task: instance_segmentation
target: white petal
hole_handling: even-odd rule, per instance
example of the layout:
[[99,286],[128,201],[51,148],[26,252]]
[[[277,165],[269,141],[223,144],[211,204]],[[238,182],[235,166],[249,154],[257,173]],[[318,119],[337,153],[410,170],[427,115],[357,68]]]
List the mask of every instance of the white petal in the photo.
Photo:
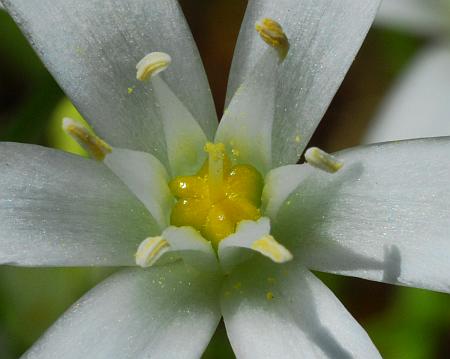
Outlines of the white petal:
[[301,171],[299,165],[290,165],[286,166],[280,167],[269,172],[266,177],[262,195],[262,204],[263,214],[271,218],[275,218],[280,208],[292,192],[297,188],[299,184],[309,176],[314,170],[311,166],[307,165],[301,166]]
[[432,34],[438,34],[449,30],[450,26],[448,16],[449,6],[447,0],[383,0],[376,19],[376,24],[408,31],[413,33],[429,35]]
[[379,354],[364,331],[346,310],[332,292],[308,271],[294,263],[290,264],[265,266],[260,262],[254,262],[232,274],[224,287],[222,298],[222,310],[228,335],[235,354],[239,359],[254,358],[278,359],[283,358],[380,358]]
[[206,157],[206,153],[204,149],[207,139],[202,129],[186,107],[180,101],[160,76],[155,76],[152,80],[153,90],[160,109],[163,122],[164,131],[167,147],[167,153],[172,175],[174,177],[180,175],[192,175],[196,173],[205,161]]
[[232,99],[222,118],[214,141],[224,143],[231,159],[236,163],[251,164],[263,174],[270,170],[272,162],[271,147],[272,124],[275,112],[275,86],[267,85],[276,83],[279,58],[276,49],[268,48],[245,82],[241,85]]
[[[331,175],[316,171],[301,182],[282,207],[272,225],[274,236],[283,240],[293,249],[294,256],[305,262],[309,268],[374,280],[447,292],[450,291],[450,262],[447,257],[450,252],[450,181],[450,137],[435,139],[409,141],[356,148],[335,155],[346,163],[339,172]],[[302,171],[302,165],[297,170]]]
[[244,220],[238,223],[235,233],[227,237],[220,242],[218,252],[220,263],[225,272],[230,272],[238,264],[249,259],[252,255],[252,251],[257,252],[269,258],[273,261],[279,263],[283,263],[292,259],[292,254],[284,247],[273,238],[270,234],[270,219],[263,217],[256,221]]
[[450,135],[450,47],[442,45],[428,48],[420,54],[402,76],[386,99],[379,114],[373,119],[364,139],[364,143],[371,143],[395,140]]
[[25,0],[7,1],[3,3],[27,36],[49,69],[83,116],[93,127],[96,133],[112,146],[149,152],[165,162],[165,145],[160,114],[154,97],[145,84],[137,82],[135,66],[148,52],[161,51],[171,54],[173,61],[171,67],[162,75],[179,98],[198,121],[207,135],[212,138],[217,124],[215,110],[206,77],[198,53],[179,5],[176,0],[133,1],[111,0],[102,1],[80,0],[75,1],[65,0],[58,1],[44,0],[38,3]]
[[23,357],[28,359],[43,358],[47,359],[60,358],[102,358],[106,359],[119,358],[165,358],[199,358],[212,336],[220,318],[217,297],[218,286],[213,278],[187,269],[181,264],[161,267],[154,267],[149,270],[135,269],[124,270],[114,275],[95,288],[82,298],[61,318],[48,331]]
[[178,227],[170,226],[162,234],[162,236],[170,245],[172,253],[177,254],[181,257],[186,264],[199,269],[199,270],[214,271],[218,271],[218,264],[216,256],[210,242],[203,238],[200,233],[191,227]]
[[140,200],[157,221],[161,231],[168,226],[170,213],[174,200],[168,187],[169,177],[163,165],[153,156],[147,153],[123,149],[114,148],[112,152],[106,156],[104,162],[127,186]]
[[[281,24],[290,42],[290,50],[280,69],[278,79],[273,83],[267,83],[264,91],[268,91],[268,87],[273,86],[276,91],[275,111],[272,135],[272,167],[296,162],[324,113],[345,75],[371,24],[379,4],[379,0],[343,0],[339,1],[329,0],[256,0],[249,3],[239,38],[231,70],[227,95],[228,103],[239,87],[249,77],[258,61],[262,56],[268,45],[260,39],[254,28],[255,22],[265,17],[272,18]],[[261,124],[246,130],[251,133],[258,133],[266,124]],[[253,103],[248,103],[247,108],[252,109]],[[251,123],[258,124],[254,119]]]
[[134,265],[134,252],[142,239],[157,232],[158,226],[150,214],[131,192],[102,163],[38,146],[9,143],[1,143],[0,148],[0,263],[30,266]]

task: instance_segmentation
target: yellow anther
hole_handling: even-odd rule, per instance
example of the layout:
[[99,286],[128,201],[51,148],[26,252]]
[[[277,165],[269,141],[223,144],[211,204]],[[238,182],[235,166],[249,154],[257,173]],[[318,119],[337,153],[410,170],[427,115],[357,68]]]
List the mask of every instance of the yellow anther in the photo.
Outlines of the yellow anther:
[[279,23],[269,18],[264,18],[255,23],[255,28],[258,33],[263,40],[269,45],[275,48],[278,52],[281,60],[284,60],[288,52],[290,46],[287,37]]
[[258,220],[261,216],[260,208],[263,183],[262,177],[252,166],[246,165],[231,166],[230,162],[225,153],[225,148],[223,144],[213,144],[209,143],[204,147],[210,156],[196,175],[178,177],[172,180],[169,184],[172,193],[178,200],[171,213],[171,224],[175,226],[190,226],[196,229],[216,247],[221,240],[235,232],[237,224],[243,220]]
[[279,243],[270,235],[266,235],[255,241],[252,245],[252,249],[259,252],[264,255],[268,257],[273,261],[277,263],[283,263],[292,260],[293,256],[286,248]]
[[135,255],[136,264],[142,267],[147,267],[151,266],[156,263],[159,258],[165,253],[170,250],[170,245],[166,240],[159,236],[155,237],[150,237],[141,242]]
[[111,153],[112,149],[107,143],[95,135],[91,133],[88,129],[81,124],[69,118],[64,118],[62,126],[63,130],[73,138],[89,153],[91,157],[97,160],[102,161],[107,154]]
[[161,52],[153,52],[148,54],[141,60],[140,60],[136,66],[137,73],[136,78],[141,81],[144,81],[150,77],[154,76],[159,73],[165,70],[169,66],[171,62],[171,58],[168,54]]
[[343,162],[338,160],[337,158],[316,147],[312,147],[307,150],[305,154],[305,158],[308,163],[312,166],[329,173],[335,173],[343,167]]
[[273,299],[274,297],[273,293],[270,291],[266,293],[266,299],[269,301]]

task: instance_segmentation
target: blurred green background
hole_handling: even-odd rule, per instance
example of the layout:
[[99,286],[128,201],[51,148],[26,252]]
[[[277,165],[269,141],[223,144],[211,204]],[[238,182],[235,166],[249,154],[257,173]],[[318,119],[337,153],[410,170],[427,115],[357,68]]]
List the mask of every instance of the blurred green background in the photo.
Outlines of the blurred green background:
[[[450,358],[450,297],[444,294],[408,288],[403,288],[351,278],[317,274],[330,287],[367,331],[384,357],[397,359]],[[0,140],[40,144],[80,153],[80,148],[59,130],[62,116],[77,117],[76,111],[43,66],[9,16],[0,10]],[[423,45],[425,40],[398,32],[376,29],[372,29],[357,58],[311,142],[330,152],[358,144],[370,120],[387,90],[408,62]],[[74,268],[27,269],[4,266],[0,268],[0,358],[18,358],[75,300],[114,270],[109,268],[96,269]],[[181,0],[182,6],[200,50],[214,96],[218,113],[223,111],[227,78],[234,46],[246,4],[245,0]],[[232,352],[222,323],[205,353],[204,358],[233,358]]]

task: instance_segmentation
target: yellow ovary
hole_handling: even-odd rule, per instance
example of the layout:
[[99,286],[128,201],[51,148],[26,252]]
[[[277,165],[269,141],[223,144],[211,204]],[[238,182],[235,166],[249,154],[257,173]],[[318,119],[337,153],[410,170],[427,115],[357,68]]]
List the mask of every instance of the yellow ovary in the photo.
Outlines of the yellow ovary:
[[263,178],[255,168],[249,165],[238,165],[232,166],[225,152],[224,144],[213,144],[209,143],[204,147],[210,156],[197,174],[193,176],[182,176],[174,178],[169,184],[170,190],[177,200],[171,215],[171,224],[177,226],[190,226],[196,229],[217,248],[220,241],[229,235],[235,232],[236,226],[241,220],[256,220],[261,217],[260,209]]

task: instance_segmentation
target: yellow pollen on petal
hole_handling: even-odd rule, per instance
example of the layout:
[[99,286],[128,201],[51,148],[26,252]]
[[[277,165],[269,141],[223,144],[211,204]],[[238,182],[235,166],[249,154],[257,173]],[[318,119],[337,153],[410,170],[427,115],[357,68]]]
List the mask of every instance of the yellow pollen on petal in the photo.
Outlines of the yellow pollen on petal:
[[240,282],[236,282],[233,287],[238,290],[239,289],[241,289],[242,285],[242,283]]
[[140,60],[136,66],[137,73],[136,78],[141,81],[145,81],[150,77],[154,76],[164,70],[169,66],[171,62],[171,58],[168,54],[161,52],[153,52],[148,54],[141,60]]
[[69,118],[64,118],[63,121],[62,127],[65,132],[73,138],[89,153],[91,157],[97,160],[102,161],[107,154],[111,153],[112,149],[107,143],[95,135],[91,133],[88,129],[81,124]]
[[240,164],[232,166],[225,152],[225,147],[222,143],[215,144],[207,143],[204,150],[208,153],[208,158],[198,173],[193,176],[179,176],[170,181],[169,188],[177,200],[171,214],[171,224],[177,226],[190,226],[196,229],[217,248],[220,241],[235,232],[237,224],[243,220],[258,220],[261,216],[260,206],[263,183],[263,178],[253,166]]
[[273,47],[277,50],[281,60],[284,60],[288,52],[289,48],[289,43],[288,39],[281,26],[278,22],[269,18],[264,18],[255,23],[255,28],[258,33],[263,40],[269,45]]

